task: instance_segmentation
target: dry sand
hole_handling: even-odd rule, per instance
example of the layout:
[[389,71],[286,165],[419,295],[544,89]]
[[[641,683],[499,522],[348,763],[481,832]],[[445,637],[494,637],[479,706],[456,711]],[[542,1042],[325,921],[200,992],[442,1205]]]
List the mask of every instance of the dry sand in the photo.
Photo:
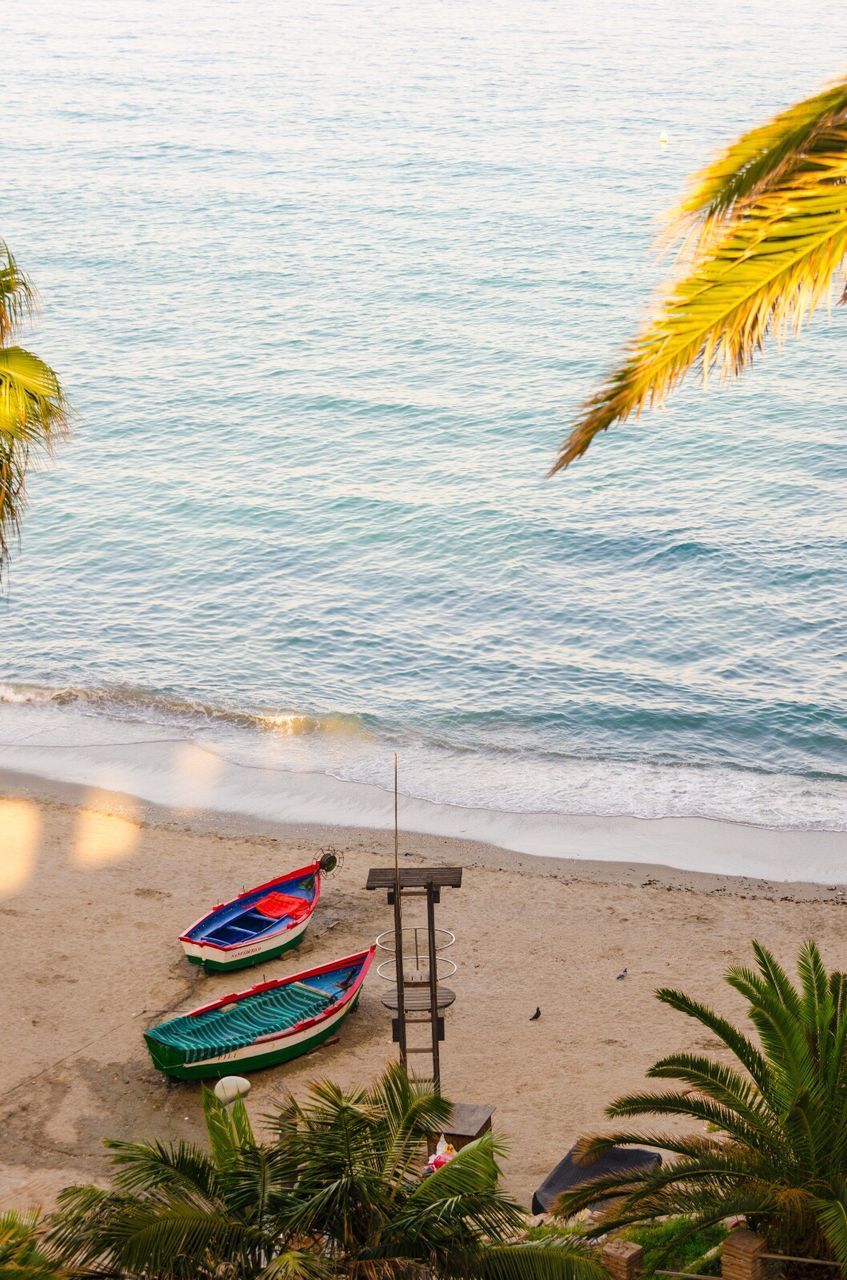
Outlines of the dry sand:
[[[0,1205],[49,1205],[63,1184],[108,1178],[101,1138],[197,1138],[200,1131],[200,1086],[170,1083],[151,1067],[141,1035],[143,1028],[227,991],[359,949],[392,923],[384,897],[363,890],[368,866],[390,864],[392,840],[385,832],[337,827],[284,827],[169,812],[120,795],[88,792],[7,773],[0,778],[0,952],[3,966],[0,1095]],[[456,930],[457,1002],[448,1012],[443,1058],[443,1089],[451,1099],[495,1105],[495,1129],[511,1143],[505,1182],[523,1201],[579,1134],[605,1126],[604,1107],[614,1095],[642,1086],[648,1064],[675,1047],[712,1048],[711,1040],[653,999],[658,985],[676,985],[739,1016],[742,1008],[721,977],[730,962],[749,958],[749,938],[758,936],[789,964],[801,939],[816,936],[830,966],[844,965],[845,889],[693,875],[657,867],[533,858],[466,841],[414,834],[401,839],[404,863],[457,863],[466,867],[462,890],[445,892],[437,922]],[[298,865],[330,846],[344,854],[343,867],[326,885],[321,908],[296,956],[232,977],[200,974],[183,959],[176,936],[207,907],[231,893]],[[379,1002],[385,988],[373,971],[360,1004],[335,1043],[289,1065],[253,1076],[250,1109],[259,1118],[287,1088],[297,1093],[319,1075],[350,1086],[371,1078],[393,1054],[389,1015]],[[528,1021],[538,1004],[542,1019]]]

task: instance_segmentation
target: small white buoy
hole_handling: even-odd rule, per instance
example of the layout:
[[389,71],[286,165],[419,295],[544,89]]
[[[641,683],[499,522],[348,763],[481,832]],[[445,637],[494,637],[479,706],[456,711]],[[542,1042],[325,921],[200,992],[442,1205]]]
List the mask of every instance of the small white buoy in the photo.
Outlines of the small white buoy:
[[246,1095],[250,1090],[251,1086],[249,1081],[243,1077],[229,1076],[220,1079],[214,1086],[214,1095],[225,1105],[230,1105],[237,1099]]
[[669,146],[669,137],[666,132],[662,131],[659,136],[659,142],[660,146],[665,147]]

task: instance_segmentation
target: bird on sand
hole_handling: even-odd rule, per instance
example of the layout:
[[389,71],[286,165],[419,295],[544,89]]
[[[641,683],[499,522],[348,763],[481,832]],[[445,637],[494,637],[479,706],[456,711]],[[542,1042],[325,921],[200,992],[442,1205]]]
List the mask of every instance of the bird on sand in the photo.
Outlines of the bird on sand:
[[540,1019],[541,1013],[540,1007],[537,1007],[535,1013],[528,1019],[532,1021]]
[[616,975],[618,980],[626,978],[628,973],[627,967],[625,967]]

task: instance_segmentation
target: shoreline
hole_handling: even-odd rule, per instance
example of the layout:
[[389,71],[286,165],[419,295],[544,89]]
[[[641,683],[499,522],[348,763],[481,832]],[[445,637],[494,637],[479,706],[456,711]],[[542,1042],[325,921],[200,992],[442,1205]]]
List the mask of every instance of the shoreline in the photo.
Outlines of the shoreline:
[[[404,835],[440,842],[431,846],[433,861],[442,864],[456,848],[462,853],[462,865],[571,882],[634,886],[790,901],[847,902],[847,831],[789,831],[704,818],[664,818],[660,819],[560,816],[561,827],[572,827],[567,839],[622,841],[632,834],[641,836],[640,848],[667,847],[676,838],[689,837],[698,852],[704,841],[730,837],[761,852],[766,844],[794,835],[788,843],[801,850],[822,843],[840,862],[841,880],[784,879],[675,866],[668,862],[598,856],[592,857],[527,852],[493,841],[417,829],[405,824],[407,806],[417,803],[401,795],[401,855]],[[0,767],[0,797],[15,797],[85,807],[137,821],[139,825],[184,830],[186,822],[194,832],[221,837],[295,839],[328,846],[335,839],[363,841],[385,837],[390,827],[314,821],[283,821],[214,809],[174,808],[123,791],[56,780]],[[488,813],[495,823],[500,811],[474,811]]]

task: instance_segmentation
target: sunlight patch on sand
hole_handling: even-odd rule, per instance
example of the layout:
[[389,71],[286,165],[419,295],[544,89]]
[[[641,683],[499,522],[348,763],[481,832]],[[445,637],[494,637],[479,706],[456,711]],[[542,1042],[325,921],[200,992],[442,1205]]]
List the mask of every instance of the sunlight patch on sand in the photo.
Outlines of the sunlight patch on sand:
[[204,808],[211,799],[213,786],[219,778],[224,768],[223,760],[213,752],[203,748],[192,742],[188,742],[178,749],[174,763],[174,768],[179,780],[179,795],[177,803],[184,808]]
[[[140,837],[140,829],[133,814],[129,817],[120,816],[93,808],[86,808],[79,811],[71,857],[72,864],[78,867],[88,869],[105,865],[125,859],[134,852]],[[110,800],[109,794],[92,791],[87,794],[87,803],[91,805],[107,805]]]
[[37,857],[37,848],[41,830],[40,816],[37,806],[30,801],[13,799],[0,800],[0,839],[2,843],[2,855],[0,859],[0,897],[8,896],[21,890],[33,876]]

